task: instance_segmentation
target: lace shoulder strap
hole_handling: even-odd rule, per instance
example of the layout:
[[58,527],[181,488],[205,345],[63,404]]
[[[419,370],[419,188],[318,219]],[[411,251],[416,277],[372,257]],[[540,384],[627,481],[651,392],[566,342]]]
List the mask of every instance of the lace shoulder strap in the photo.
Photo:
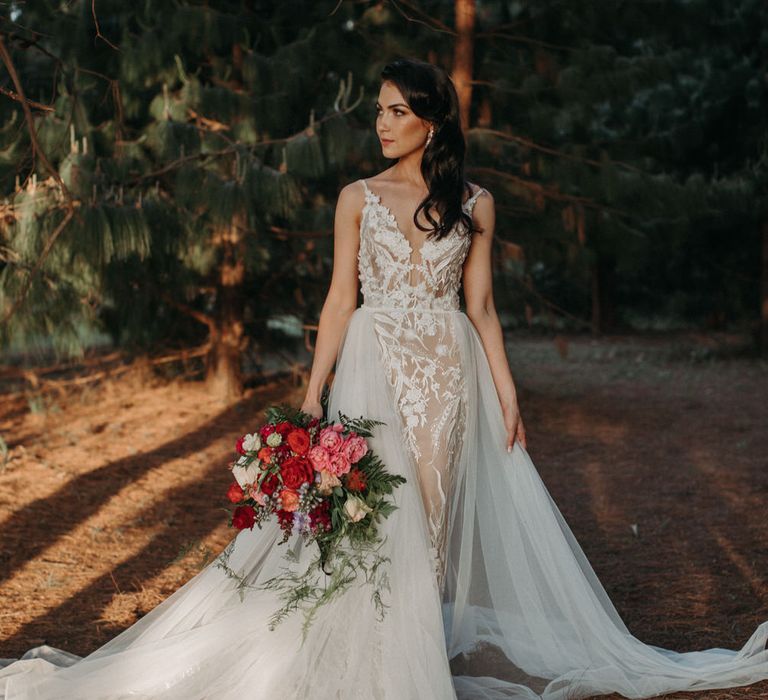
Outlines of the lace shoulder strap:
[[469,214],[472,215],[474,205],[478,197],[483,193],[487,192],[484,187],[479,187],[477,191],[466,201],[464,205],[467,209]]
[[358,181],[362,184],[366,198],[375,198],[374,194],[370,189],[367,184],[366,179],[362,178]]

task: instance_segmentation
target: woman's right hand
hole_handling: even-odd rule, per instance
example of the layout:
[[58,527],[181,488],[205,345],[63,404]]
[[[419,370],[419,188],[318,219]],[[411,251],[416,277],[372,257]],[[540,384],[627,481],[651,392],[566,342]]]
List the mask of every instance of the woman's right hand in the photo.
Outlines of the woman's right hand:
[[323,419],[323,409],[321,404],[319,401],[309,400],[305,399],[300,409],[301,411],[319,419]]

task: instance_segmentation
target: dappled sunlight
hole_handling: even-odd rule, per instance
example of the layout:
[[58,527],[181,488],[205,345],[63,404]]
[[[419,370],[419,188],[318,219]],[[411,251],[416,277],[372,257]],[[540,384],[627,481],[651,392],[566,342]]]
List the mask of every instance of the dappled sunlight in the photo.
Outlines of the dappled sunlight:
[[[210,398],[199,386],[145,389],[137,401],[129,388],[121,399],[117,387],[113,412],[101,407],[121,427],[114,438],[107,427],[92,433],[88,427],[98,417],[91,408],[75,405],[66,418],[48,426],[48,441],[33,452],[18,443],[12,451],[11,467],[0,478],[0,500],[6,513],[0,531],[4,551],[0,582],[5,647],[0,656],[12,656],[43,640],[85,653],[137,620],[198,572],[236,534],[226,526],[224,493],[231,478],[227,470],[236,437],[259,421],[264,407],[278,400],[297,401],[296,388],[280,382],[249,391],[243,400],[227,406]],[[17,503],[11,495],[19,482],[36,498]],[[39,464],[54,458],[66,468],[53,471]],[[70,438],[75,430],[86,436],[81,443]]]
[[719,497],[724,498],[730,506],[740,511],[744,511],[746,516],[750,511],[762,520],[766,506],[765,489],[756,490],[752,474],[741,474],[738,468],[734,468],[733,457],[729,455],[732,449],[728,444],[722,444],[717,454],[713,454],[713,449],[693,444],[688,447],[688,456],[692,465],[706,477],[707,481],[717,493]]
[[[85,521],[78,524],[61,538],[40,549],[35,558],[26,562],[14,571],[3,585],[12,590],[22,591],[27,595],[32,592],[55,588],[58,596],[68,597],[82,590],[135,555],[153,536],[166,531],[176,515],[176,508],[173,504],[174,496],[179,490],[200,480],[202,470],[199,460],[180,459],[162,463],[135,481],[130,482],[110,497]],[[30,612],[38,616],[44,614],[53,604],[49,596],[33,596]],[[164,519],[147,519],[145,515],[159,504],[167,504],[168,517]],[[113,580],[117,597],[127,595],[120,589],[134,586],[133,582]],[[224,468],[232,450],[219,451],[214,463]],[[73,556],[71,550],[74,543],[79,543],[77,554]],[[10,634],[16,630],[6,629]]]
[[626,439],[630,428],[620,413],[613,417],[603,416],[590,412],[588,406],[584,408],[572,409],[565,415],[564,425],[568,434],[584,437],[591,437],[605,444],[614,446],[623,443]]
[[582,474],[590,495],[590,505],[594,518],[604,530],[608,530],[620,528],[630,530],[630,520],[621,506],[621,501],[617,496],[615,486],[606,474],[606,466],[602,461],[590,460],[582,465]]
[[768,579],[756,569],[754,563],[749,561],[747,557],[739,551],[739,545],[726,535],[716,526],[709,526],[708,529],[714,541],[726,555],[734,567],[749,584],[754,594],[764,606],[768,606]]

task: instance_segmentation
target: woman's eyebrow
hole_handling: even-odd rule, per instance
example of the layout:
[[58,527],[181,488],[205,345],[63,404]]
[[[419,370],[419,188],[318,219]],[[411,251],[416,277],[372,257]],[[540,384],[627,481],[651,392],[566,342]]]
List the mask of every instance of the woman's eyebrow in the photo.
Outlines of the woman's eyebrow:
[[[402,103],[395,103],[390,105],[389,104],[388,108],[401,107],[405,107],[407,110],[408,106],[406,104]],[[380,107],[381,106],[379,102],[377,100],[376,105],[376,106]]]

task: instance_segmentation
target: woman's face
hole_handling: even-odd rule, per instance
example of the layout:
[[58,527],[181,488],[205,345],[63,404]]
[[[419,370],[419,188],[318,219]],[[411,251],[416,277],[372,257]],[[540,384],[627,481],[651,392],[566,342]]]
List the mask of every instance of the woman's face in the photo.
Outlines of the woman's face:
[[376,131],[382,145],[382,152],[385,157],[394,159],[399,158],[419,149],[424,148],[430,124],[416,115],[408,106],[399,89],[392,82],[384,81],[381,86],[376,106]]

